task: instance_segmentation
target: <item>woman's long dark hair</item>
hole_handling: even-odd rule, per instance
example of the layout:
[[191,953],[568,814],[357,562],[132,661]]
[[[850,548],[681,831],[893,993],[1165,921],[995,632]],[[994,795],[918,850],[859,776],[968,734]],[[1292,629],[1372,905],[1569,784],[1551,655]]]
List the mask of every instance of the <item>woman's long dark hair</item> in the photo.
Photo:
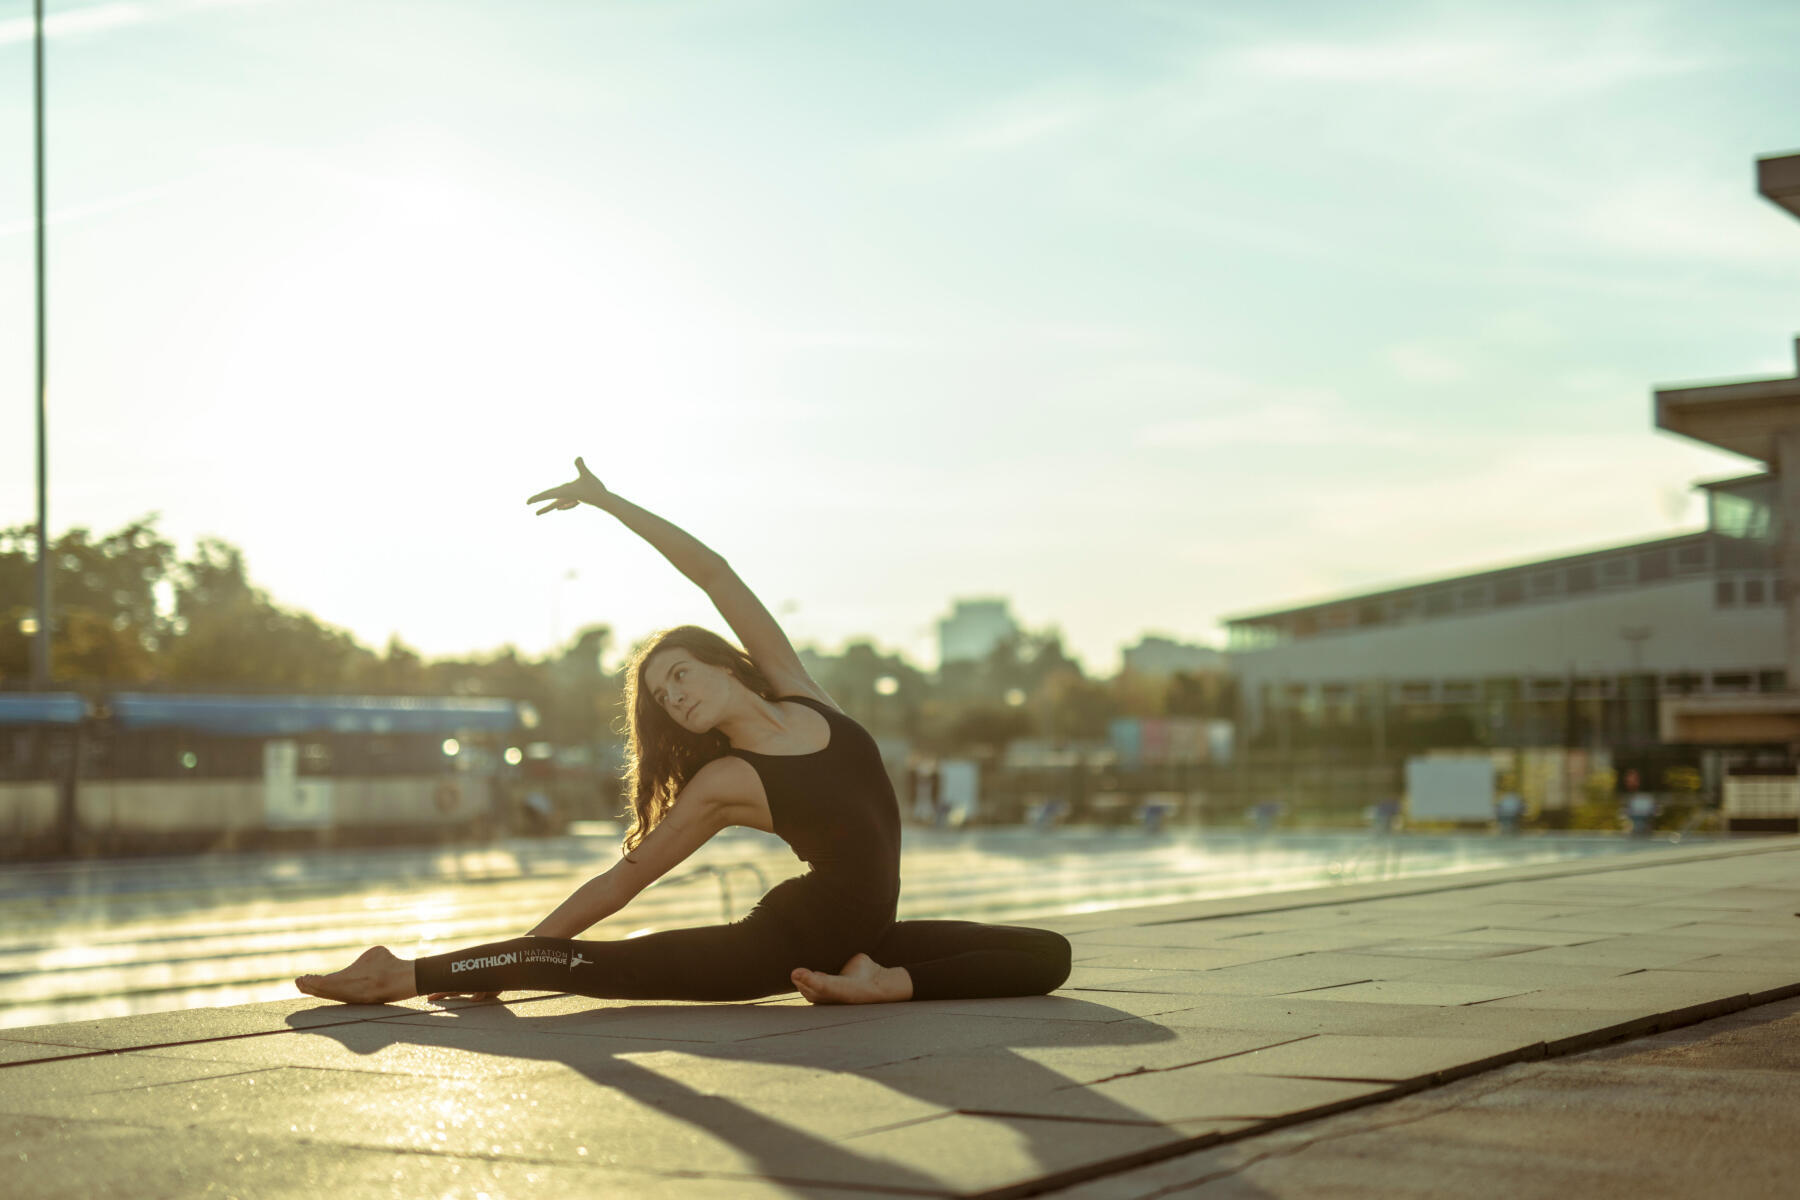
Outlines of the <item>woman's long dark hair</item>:
[[746,687],[764,699],[774,699],[772,686],[745,652],[711,631],[689,624],[664,630],[651,637],[633,656],[625,680],[625,704],[629,721],[625,789],[633,820],[622,840],[626,854],[635,849],[667,812],[683,785],[705,764],[729,752],[729,739],[718,729],[698,735],[679,726],[652,697],[642,678],[649,659],[663,649],[683,649],[702,663],[727,670]]

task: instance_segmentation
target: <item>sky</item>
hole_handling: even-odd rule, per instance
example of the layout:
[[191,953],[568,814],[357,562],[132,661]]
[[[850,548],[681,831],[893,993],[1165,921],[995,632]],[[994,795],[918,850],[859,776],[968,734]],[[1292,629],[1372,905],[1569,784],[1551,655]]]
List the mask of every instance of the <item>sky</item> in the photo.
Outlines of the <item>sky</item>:
[[[1218,644],[1223,618],[1701,527],[1696,481],[1750,473],[1760,465],[1653,429],[1654,387],[1791,373],[1800,306],[1800,224],[1755,193],[1755,158],[1800,149],[1800,8],[1785,0],[1682,2],[931,0],[900,5],[788,0],[350,2],[346,0],[50,2],[47,78],[50,528],[108,531],[152,512],[184,552],[202,535],[239,545],[259,586],[380,649],[393,634],[429,656],[548,648],[599,621],[626,643],[668,623],[719,623],[702,596],[607,516],[594,510],[534,517],[524,498],[570,477],[577,453],[613,490],[677,522],[724,554],[800,642],[832,651],[859,636],[933,666],[936,622],[958,597],[1005,596],[1027,628],[1057,628],[1091,672],[1108,673],[1143,632]],[[35,519],[30,3],[0,3],[0,240],[0,526]]]

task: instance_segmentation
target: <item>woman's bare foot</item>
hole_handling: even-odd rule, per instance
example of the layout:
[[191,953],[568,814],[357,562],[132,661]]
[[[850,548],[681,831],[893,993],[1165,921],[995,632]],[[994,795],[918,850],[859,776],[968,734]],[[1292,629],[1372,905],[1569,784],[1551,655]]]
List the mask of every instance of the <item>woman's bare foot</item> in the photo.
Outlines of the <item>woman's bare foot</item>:
[[375,946],[363,952],[350,966],[334,973],[305,975],[295,978],[296,987],[307,994],[348,1003],[373,1004],[409,998],[417,995],[413,961],[399,958],[383,946]]
[[837,975],[800,968],[791,971],[791,978],[803,997],[813,1004],[848,1004],[893,1002],[911,1000],[913,993],[912,978],[903,967],[883,967],[864,954],[859,953],[846,962]]

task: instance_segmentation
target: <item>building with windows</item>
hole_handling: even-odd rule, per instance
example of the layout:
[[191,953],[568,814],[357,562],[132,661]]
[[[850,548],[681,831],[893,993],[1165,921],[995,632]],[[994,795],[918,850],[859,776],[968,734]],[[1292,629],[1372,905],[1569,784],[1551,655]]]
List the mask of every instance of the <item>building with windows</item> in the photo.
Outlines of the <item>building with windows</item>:
[[1774,562],[1771,505],[1775,477],[1764,474],[1706,484],[1710,523],[1700,532],[1591,551],[1229,619],[1229,649],[1251,737],[1275,719],[1338,725],[1437,718],[1458,707],[1474,717],[1488,739],[1516,744],[1562,745],[1655,738],[1656,698],[1665,696],[1760,695],[1786,690],[1783,644],[1785,589]]
[[[1704,531],[1573,554],[1228,619],[1229,650],[1249,739],[1338,727],[1382,745],[1402,726],[1437,723],[1447,740],[1487,745],[1589,747],[1670,743],[1784,747],[1800,743],[1800,632],[1800,379],[1788,378],[1656,391],[1657,427],[1743,454],[1768,469],[1707,484],[1708,520]],[[1800,216],[1800,154],[1759,162],[1761,193]]]

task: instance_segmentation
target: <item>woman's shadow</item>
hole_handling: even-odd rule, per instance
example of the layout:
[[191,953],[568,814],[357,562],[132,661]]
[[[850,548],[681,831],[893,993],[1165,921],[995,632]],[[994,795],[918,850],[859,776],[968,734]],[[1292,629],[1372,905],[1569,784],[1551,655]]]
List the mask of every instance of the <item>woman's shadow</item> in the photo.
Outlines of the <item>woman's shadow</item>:
[[[537,1017],[521,1014],[533,1001],[468,1005],[429,1012],[399,1008],[394,1015],[323,1026],[306,1024],[319,1010],[305,1010],[288,1017],[296,1032],[331,1038],[356,1055],[373,1055],[398,1044],[445,1049],[444,1029],[468,1033],[454,1040],[459,1050],[555,1063],[724,1142],[754,1164],[758,1176],[795,1185],[858,1185],[943,1194],[947,1181],[896,1161],[857,1152],[856,1139],[953,1113],[974,1120],[1005,1121],[1046,1176],[1071,1170],[1070,1138],[1085,1122],[1111,1126],[1127,1153],[1189,1141],[1193,1137],[1086,1086],[1091,1079],[1140,1070],[1142,1061],[1121,1053],[1116,1072],[1079,1071],[1087,1080],[1062,1075],[1018,1050],[1066,1045],[1103,1051],[1174,1040],[1168,1028],[1090,1001],[1055,995],[1034,1002],[1018,1021],[956,1011],[953,1002],[878,1007],[865,1019],[853,1008],[829,1010],[846,1018],[835,1024],[795,1027],[791,1004],[610,1004],[596,1000],[596,1009]],[[843,1134],[810,1132],[757,1110],[758,1092],[777,1110],[810,1104],[805,1084],[796,1090],[780,1067],[855,1076],[920,1102],[891,1107],[906,1115],[859,1129],[855,1113],[827,1113],[823,1124],[845,1126]],[[771,1083],[742,1099],[710,1092],[631,1060],[653,1051],[672,1051],[721,1063],[770,1066]],[[731,1041],[676,1040],[684,1030],[657,1016],[691,1022],[697,1012],[733,1025]],[[634,1139],[623,1161],[637,1160],[641,1170],[690,1175],[743,1169],[643,1160],[643,1142]],[[883,1015],[925,1019],[908,1033],[889,1027],[901,1045],[883,1048]],[[594,1129],[619,1131],[615,1117],[595,1118]],[[529,1090],[530,1076],[507,1083],[510,1093]],[[920,1054],[921,1035],[934,1046]]]

